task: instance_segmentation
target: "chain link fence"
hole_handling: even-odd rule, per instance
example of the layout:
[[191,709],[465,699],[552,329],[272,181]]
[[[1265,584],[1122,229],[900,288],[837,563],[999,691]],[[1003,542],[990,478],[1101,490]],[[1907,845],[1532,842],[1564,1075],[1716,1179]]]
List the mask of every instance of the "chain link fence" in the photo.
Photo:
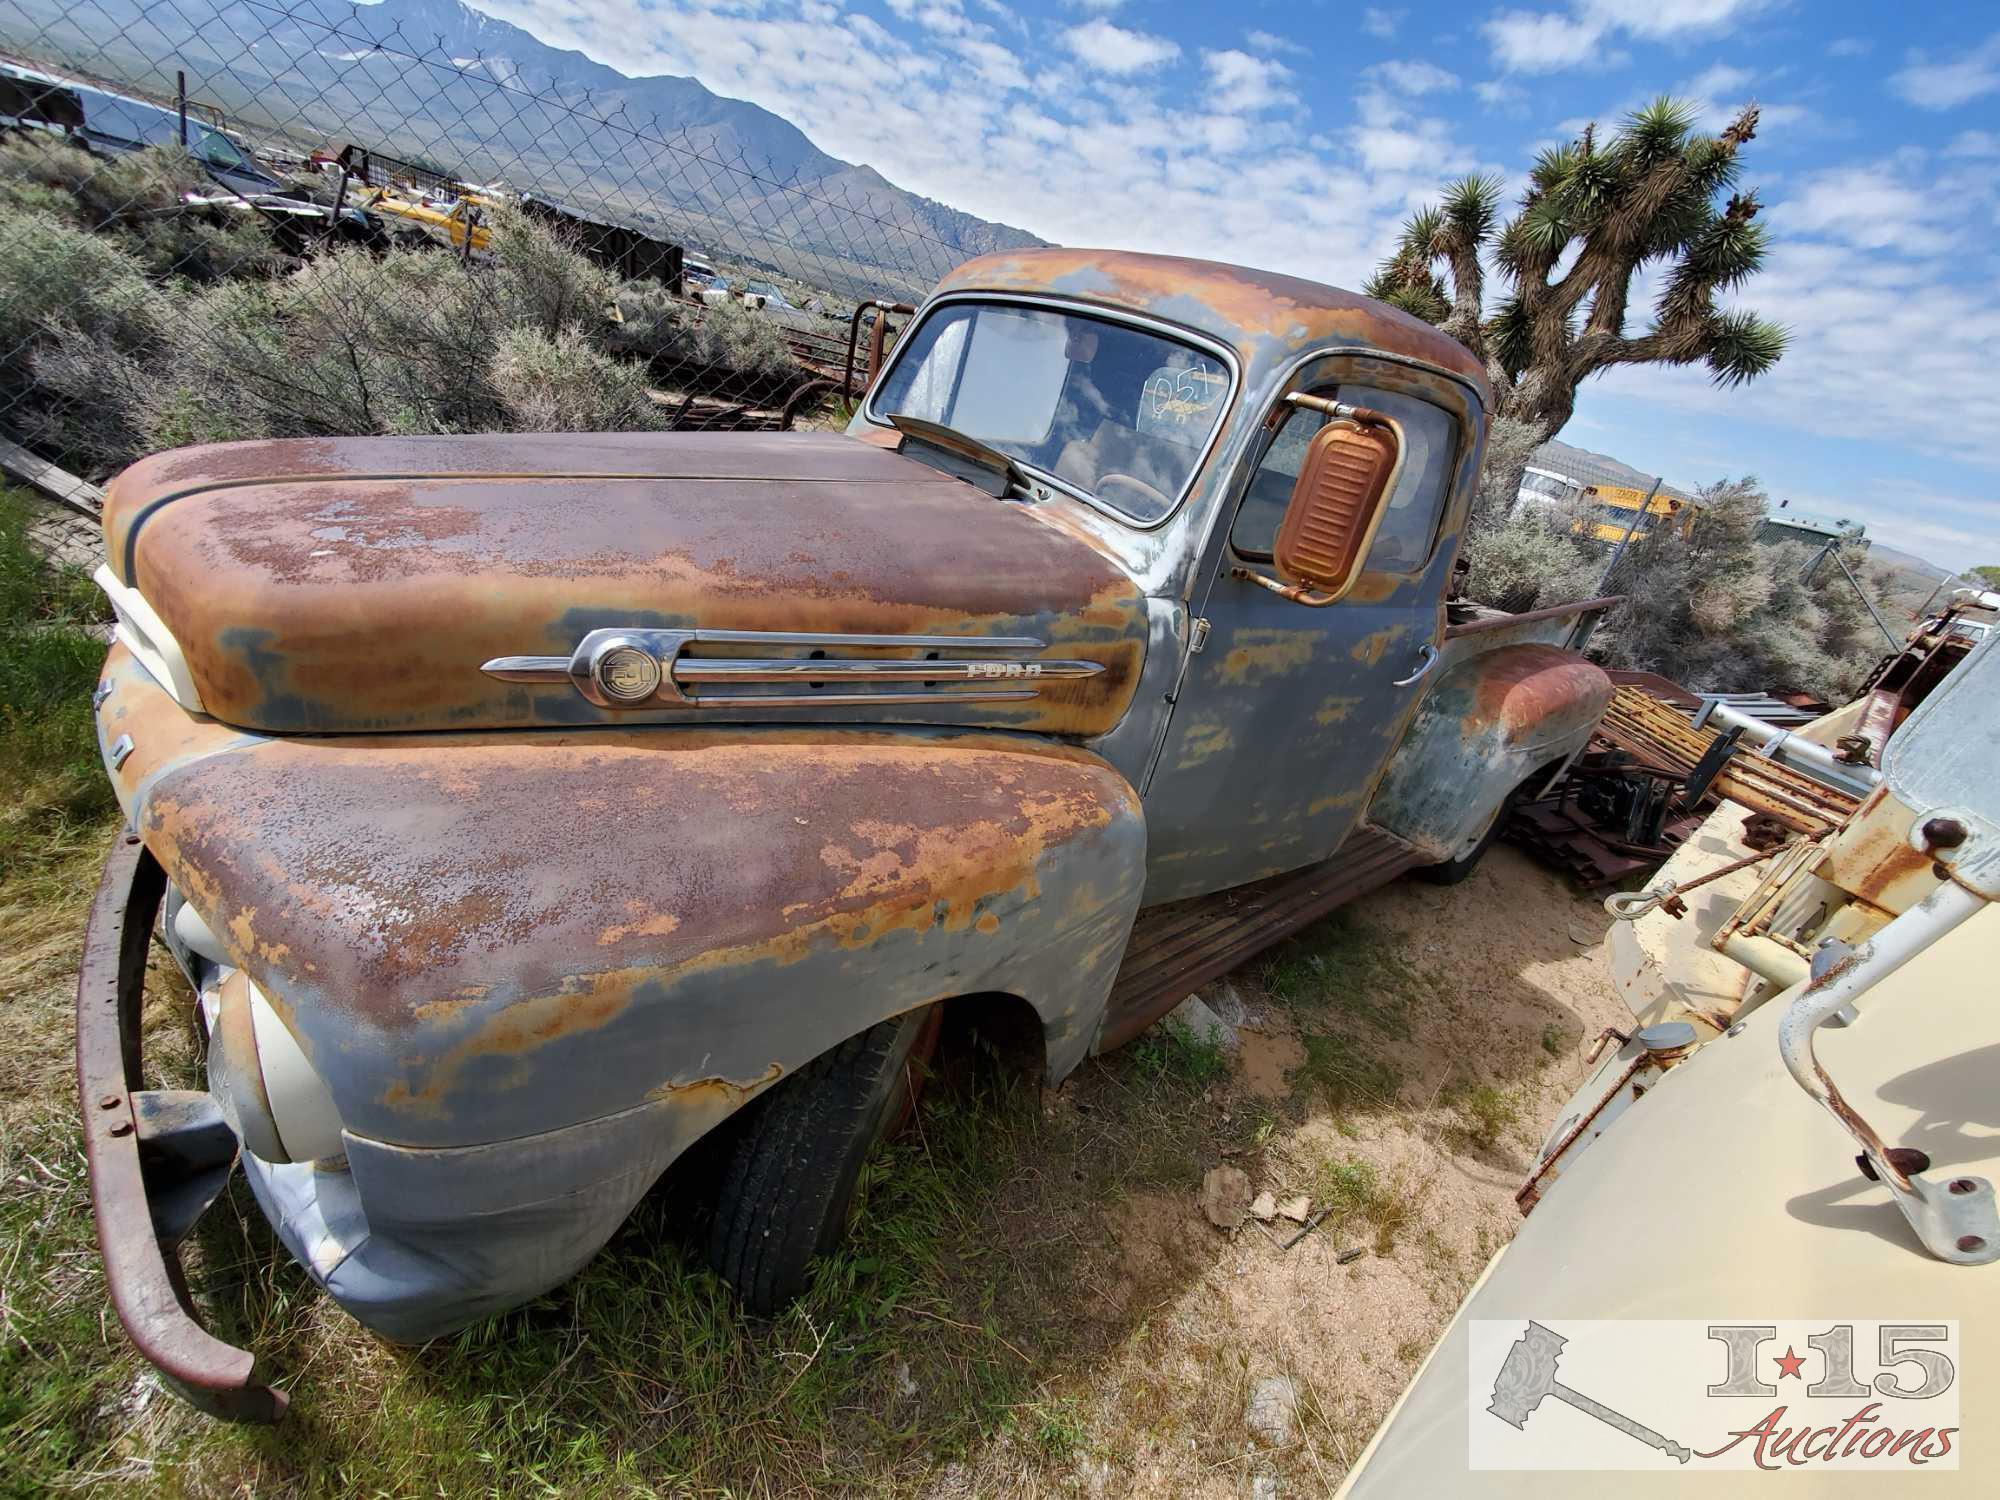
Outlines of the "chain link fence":
[[[166,446],[236,438],[476,431],[783,427],[840,417],[854,337],[864,366],[875,325],[980,248],[935,227],[966,220],[819,153],[786,128],[797,162],[782,171],[715,115],[725,102],[683,80],[632,81],[573,57],[570,73],[480,49],[486,19],[447,0],[357,6],[288,0],[0,0],[0,438],[87,479]],[[701,125],[639,113],[638,99],[666,84],[685,90]]]

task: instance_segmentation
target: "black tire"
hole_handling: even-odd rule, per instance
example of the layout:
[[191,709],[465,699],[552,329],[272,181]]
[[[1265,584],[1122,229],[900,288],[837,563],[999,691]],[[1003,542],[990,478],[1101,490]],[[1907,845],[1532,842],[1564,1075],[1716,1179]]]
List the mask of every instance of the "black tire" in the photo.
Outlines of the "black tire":
[[836,1247],[844,1232],[859,1171],[871,1147],[898,1113],[905,1093],[905,1067],[927,1012],[921,1009],[877,1024],[819,1057],[770,1091],[754,1108],[756,1112],[733,1147],[723,1171],[709,1245],[709,1261],[752,1314],[773,1315],[808,1287],[812,1260]]
[[1456,885],[1469,878],[1492,845],[1498,840],[1522,790],[1518,788],[1503,799],[1492,821],[1476,845],[1464,855],[1456,859],[1418,868],[1413,872],[1426,882],[1442,886]]

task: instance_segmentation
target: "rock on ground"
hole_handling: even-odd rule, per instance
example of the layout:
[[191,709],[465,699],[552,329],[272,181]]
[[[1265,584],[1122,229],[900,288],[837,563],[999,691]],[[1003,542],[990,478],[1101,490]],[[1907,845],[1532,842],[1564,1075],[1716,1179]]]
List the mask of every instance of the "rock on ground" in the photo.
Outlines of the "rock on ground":
[[1291,1441],[1297,1412],[1297,1391],[1290,1378],[1281,1375],[1261,1378],[1253,1388],[1246,1410],[1245,1423],[1254,1436],[1269,1447],[1284,1447]]

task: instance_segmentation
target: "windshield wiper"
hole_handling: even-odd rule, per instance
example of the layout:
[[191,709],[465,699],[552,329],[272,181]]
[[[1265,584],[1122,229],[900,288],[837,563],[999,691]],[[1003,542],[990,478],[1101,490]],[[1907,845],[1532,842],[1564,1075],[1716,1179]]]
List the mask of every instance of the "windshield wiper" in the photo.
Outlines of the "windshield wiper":
[[890,414],[887,419],[902,435],[897,451],[968,483],[997,498],[1030,490],[1027,476],[1008,455],[946,425],[903,414]]

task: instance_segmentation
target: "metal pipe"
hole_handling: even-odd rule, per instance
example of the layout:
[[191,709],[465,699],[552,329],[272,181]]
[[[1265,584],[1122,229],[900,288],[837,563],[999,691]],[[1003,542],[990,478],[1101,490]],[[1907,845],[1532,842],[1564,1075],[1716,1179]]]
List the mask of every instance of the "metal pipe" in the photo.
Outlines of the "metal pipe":
[[1990,1181],[1964,1174],[1939,1185],[1921,1175],[1927,1160],[1912,1170],[1905,1153],[1892,1149],[1841,1092],[1814,1053],[1815,1032],[1871,988],[1986,907],[1984,896],[1954,881],[1942,884],[1924,901],[1893,919],[1844,961],[1813,980],[1789,1004],[1778,1024],[1780,1054],[1798,1085],[1835,1118],[1862,1148],[1866,1173],[1882,1183],[1927,1249],[1940,1259],[1959,1264],[1988,1264],[2000,1258],[2000,1216],[1996,1216],[1994,1188]]
[[1867,609],[1893,650],[1900,650],[1904,642],[1890,630],[1876,606],[1868,597],[1862,585],[1835,550],[1829,554]]
[[1694,722],[1698,728],[1712,721],[1727,727],[1741,728],[1744,736],[1757,742],[1760,754],[1800,768],[1824,783],[1864,797],[1881,779],[1876,767],[1843,763],[1830,749],[1710,698]]
[[1663,482],[1663,476],[1655,478],[1651,487],[1635,511],[1633,517],[1620,541],[1615,548],[1597,585],[1597,592],[1601,594],[1608,586],[1617,566]]
[[185,71],[176,71],[176,89],[179,141],[181,148],[185,150],[188,144],[188,110]]
[[1721,953],[1784,990],[1805,982],[1809,976],[1809,965],[1806,959],[1768,938],[1736,934],[1728,937],[1719,949]]

